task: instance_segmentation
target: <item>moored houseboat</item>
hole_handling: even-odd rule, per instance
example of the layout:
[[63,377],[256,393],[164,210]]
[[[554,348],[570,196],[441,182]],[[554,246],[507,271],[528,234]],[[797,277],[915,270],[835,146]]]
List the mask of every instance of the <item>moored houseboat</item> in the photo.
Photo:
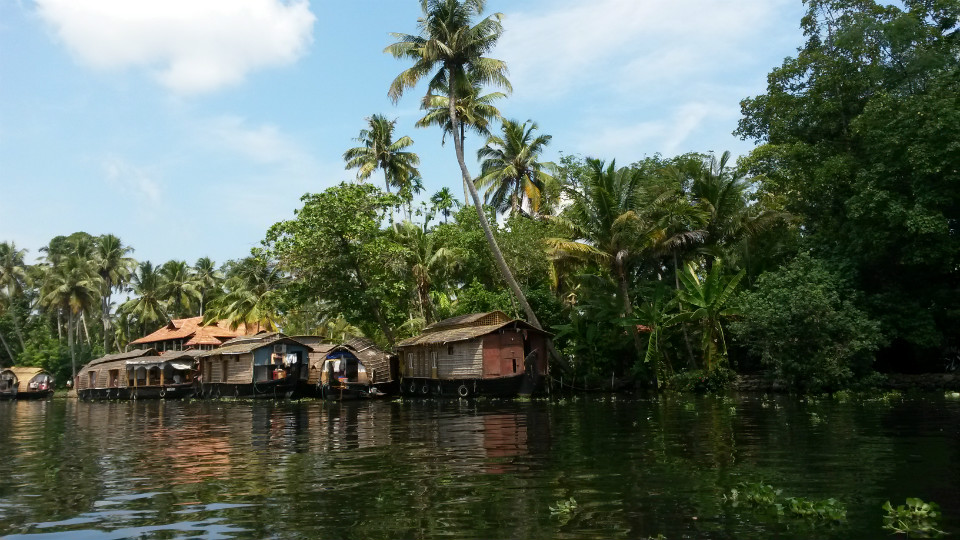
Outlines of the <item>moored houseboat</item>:
[[201,390],[203,397],[234,397],[277,398],[294,397],[297,391],[308,378],[308,357],[310,348],[295,340],[278,333],[263,333],[231,339],[215,350],[200,353]]
[[119,399],[179,399],[191,397],[198,391],[195,383],[196,365],[196,355],[202,351],[176,351],[170,350],[161,355],[154,349],[138,349],[109,355],[94,360],[85,365],[77,375],[77,391],[79,399],[90,400]]
[[512,319],[500,310],[454,317],[427,326],[421,335],[405,340],[398,344],[402,374],[401,388],[404,395],[469,397],[479,395],[511,397],[518,395],[528,395],[542,390],[547,372],[547,343],[551,335],[521,320]]
[[0,399],[44,399],[52,396],[54,389],[54,378],[47,371],[37,367],[13,367],[0,370]]
[[399,358],[395,355],[378,348],[373,341],[365,338],[353,338],[345,343],[331,348],[326,354],[319,370],[319,380],[316,386],[320,397],[336,400],[343,400],[387,397],[396,394],[399,388]]

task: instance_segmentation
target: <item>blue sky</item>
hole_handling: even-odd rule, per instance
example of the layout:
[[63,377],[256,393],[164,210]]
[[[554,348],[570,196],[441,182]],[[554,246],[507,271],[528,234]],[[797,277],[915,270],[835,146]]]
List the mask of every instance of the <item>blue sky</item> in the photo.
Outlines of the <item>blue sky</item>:
[[[135,248],[135,258],[156,262],[209,256],[218,262],[247,255],[272,223],[292,217],[301,195],[355,178],[340,158],[371,114],[382,113],[397,120],[397,133],[414,139],[428,196],[444,185],[463,193],[451,142],[441,147],[439,129],[414,129],[422,88],[393,105],[385,93],[390,82],[406,65],[381,51],[391,42],[390,32],[415,32],[420,3],[413,0],[298,1],[293,0],[0,0],[0,241],[13,241],[33,256],[54,236],[81,230],[94,234],[113,233]],[[542,132],[553,135],[548,159],[556,159],[560,152],[630,162],[655,153],[673,155],[689,151],[746,153],[753,146],[730,135],[739,117],[739,100],[763,92],[767,73],[801,45],[801,0],[498,0],[488,0],[488,12],[504,12],[505,33],[493,56],[506,60],[515,92],[498,106],[507,118],[537,121]],[[482,142],[467,138],[468,158]]]

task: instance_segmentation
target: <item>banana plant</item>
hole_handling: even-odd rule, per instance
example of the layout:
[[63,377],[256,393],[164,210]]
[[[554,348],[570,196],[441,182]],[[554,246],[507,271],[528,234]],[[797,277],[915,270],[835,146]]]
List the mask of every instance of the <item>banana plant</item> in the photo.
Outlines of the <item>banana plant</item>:
[[702,348],[704,367],[707,371],[712,371],[726,357],[727,349],[721,320],[737,313],[736,309],[725,307],[745,274],[744,270],[729,278],[724,276],[722,261],[717,259],[710,270],[702,279],[695,264],[689,262],[678,277],[685,288],[676,293],[679,301],[689,306],[691,310],[688,314],[689,320],[699,322],[702,330]]

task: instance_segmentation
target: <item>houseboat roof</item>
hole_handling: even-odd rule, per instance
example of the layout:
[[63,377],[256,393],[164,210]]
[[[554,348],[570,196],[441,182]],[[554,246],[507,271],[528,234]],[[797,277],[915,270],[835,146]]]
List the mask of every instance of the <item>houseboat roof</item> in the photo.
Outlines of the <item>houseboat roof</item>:
[[522,320],[507,320],[506,322],[479,326],[456,326],[431,330],[426,330],[423,334],[404,340],[397,344],[397,347],[405,347],[425,345],[442,344],[473,339],[492,333],[507,327],[511,327],[541,333],[545,335],[550,335],[546,331],[539,330]]
[[12,373],[17,381],[29,381],[40,374],[47,373],[44,369],[37,367],[18,367],[13,367],[5,368],[1,371],[8,371]]
[[135,349],[130,351],[106,355],[102,357],[92,360],[80,369],[86,369],[101,364],[121,360],[129,360],[144,357],[148,357],[159,356],[156,350],[148,348],[149,349]]
[[287,336],[298,342],[311,348],[314,352],[325,353],[337,346],[338,344],[327,342],[326,339],[320,336]]
[[250,334],[255,329],[248,329],[244,324],[240,324],[236,329],[231,328],[228,320],[222,320],[212,324],[204,325],[202,316],[182,319],[173,319],[165,326],[148,335],[131,342],[131,344],[145,344],[177,339],[191,338],[185,345],[218,345],[231,338]]
[[276,344],[283,343],[306,346],[295,340],[278,333],[271,333],[263,338],[259,335],[250,337],[243,339],[236,339],[225,345],[213,350],[207,351],[203,351],[197,356],[200,358],[223,355],[238,355],[248,353],[260,348]]
[[453,317],[436,322],[424,328],[424,333],[457,327],[474,327],[495,325],[505,323],[514,319],[502,311],[497,310],[495,311],[469,314]]

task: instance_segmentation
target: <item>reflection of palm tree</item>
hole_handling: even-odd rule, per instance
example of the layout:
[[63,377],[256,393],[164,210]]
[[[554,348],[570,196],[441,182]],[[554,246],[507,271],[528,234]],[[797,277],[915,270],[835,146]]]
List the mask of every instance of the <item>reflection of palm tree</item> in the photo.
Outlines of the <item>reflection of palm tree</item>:
[[[357,179],[364,180],[369,178],[375,169],[383,171],[386,190],[391,194],[391,187],[402,187],[407,180],[414,176],[418,176],[419,157],[415,153],[403,151],[414,143],[408,135],[394,141],[393,134],[396,120],[388,120],[384,115],[376,114],[366,119],[369,127],[362,130],[356,140],[363,145],[347,150],[343,155],[347,169],[357,168]],[[391,209],[391,223],[394,223],[393,211]]]
[[78,316],[90,310],[96,303],[100,296],[100,278],[91,259],[72,255],[63,259],[48,271],[41,293],[40,301],[41,305],[66,311],[68,316],[68,347],[70,347],[72,375],[76,378],[76,353],[74,343],[75,328],[77,324]]
[[137,261],[127,255],[133,252],[133,248],[123,245],[121,241],[116,235],[106,234],[96,239],[95,252],[95,262],[101,281],[101,313],[103,329],[104,354],[111,350],[109,346],[111,331],[110,310],[112,292],[123,287],[130,278],[131,272]]
[[510,211],[512,215],[522,212],[525,204],[529,206],[532,215],[536,215],[539,211],[543,189],[548,182],[555,180],[548,172],[557,169],[553,163],[537,161],[540,155],[552,138],[549,134],[534,137],[533,132],[538,128],[536,123],[527,121],[522,124],[509,120],[504,120],[502,124],[502,136],[489,136],[484,147],[478,151],[478,159],[482,160],[481,174],[475,181],[478,187],[486,187],[485,197],[494,208],[503,213]]
[[540,323],[512,274],[497,244],[483,210],[481,200],[466,165],[457,104],[465,86],[473,84],[493,84],[510,89],[510,84],[506,77],[506,66],[504,62],[484,56],[493,48],[502,33],[501,14],[490,15],[472,26],[473,19],[481,15],[486,3],[482,0],[421,0],[422,17],[418,20],[422,35],[394,34],[398,41],[385,49],[396,57],[411,60],[414,65],[399,74],[391,84],[388,94],[396,102],[405,90],[413,87],[422,79],[429,78],[428,91],[432,93],[441,88],[447,89],[450,129],[462,178],[470,193],[493,257],[502,275],[525,312],[529,323],[539,329]]

